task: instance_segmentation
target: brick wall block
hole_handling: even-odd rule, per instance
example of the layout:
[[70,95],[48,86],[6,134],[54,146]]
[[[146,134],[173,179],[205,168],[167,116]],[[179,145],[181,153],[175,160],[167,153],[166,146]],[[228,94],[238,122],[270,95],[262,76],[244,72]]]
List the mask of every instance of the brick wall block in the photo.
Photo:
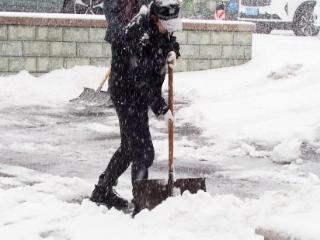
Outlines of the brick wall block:
[[109,67],[111,63],[111,58],[91,58],[90,61],[90,65],[92,65],[100,67]]
[[191,59],[193,60],[189,60],[188,69],[190,71],[194,71],[210,69],[211,64],[211,60],[201,60]]
[[246,32],[237,32],[235,33],[234,34],[234,44],[236,45],[240,45],[251,46],[252,44],[252,33]]
[[95,42],[100,43],[105,42],[104,37],[105,39],[106,29],[100,28],[90,28],[89,31],[89,41],[91,42]]
[[181,72],[188,71],[188,60],[186,59],[178,59],[177,62],[177,64],[175,68],[174,69],[175,72]]
[[42,57],[38,57],[37,60],[37,72],[47,72],[51,71],[55,69],[60,69],[64,67],[64,62],[63,58],[54,58]]
[[111,45],[107,43],[103,43],[105,44],[102,44],[102,55],[103,57],[107,57],[111,58],[112,57],[111,46]]
[[188,31],[188,43],[191,44],[201,44],[199,45],[206,44],[210,44],[210,38],[211,40],[210,33],[210,32],[191,31]]
[[244,59],[244,47],[240,46],[223,46],[222,49],[222,58],[225,59]]
[[11,25],[13,26],[8,26],[8,40],[35,40],[35,27],[33,26],[15,26]]
[[221,60],[222,62],[222,67],[230,67],[234,66],[234,60],[232,59],[223,59]]
[[90,65],[90,59],[88,58],[65,58],[64,61],[64,67],[67,68],[71,68],[75,66],[76,66]]
[[245,50],[244,46],[233,46],[233,51],[234,59],[238,59],[238,60],[240,59],[241,60],[245,58]]
[[22,56],[22,42],[18,41],[4,41],[0,42],[0,56]]
[[102,44],[100,43],[78,43],[77,46],[77,56],[80,57],[103,57],[103,51]]
[[62,41],[62,28],[60,27],[37,27],[36,30],[36,40],[49,41]]
[[175,37],[176,35],[177,41],[180,45],[181,44],[187,44],[188,40],[188,35],[186,31],[178,31],[180,32],[175,32],[174,35]]
[[211,68],[213,69],[220,68],[224,65],[223,64],[221,59],[215,59],[211,60]]
[[218,45],[232,45],[233,43],[233,39],[234,37],[232,32],[212,32],[211,35],[211,44]]
[[201,45],[200,48],[200,57],[203,58],[214,59],[221,58],[222,52],[222,47],[217,45]]
[[247,62],[247,60],[243,59],[235,59],[234,62],[235,67],[236,66],[241,65]]
[[28,41],[27,41],[25,42],[23,42],[23,56],[49,56],[49,43],[47,42]]
[[184,58],[198,58],[199,56],[200,49],[199,45],[180,45],[180,49],[181,57]]
[[4,26],[0,26],[0,40],[7,40],[8,30],[7,31],[7,26],[6,25]]
[[63,28],[63,41],[81,42],[88,42],[89,40],[89,29],[85,28]]
[[252,58],[252,47],[250,47],[248,46],[244,48],[245,54],[245,59],[247,60],[251,60]]
[[76,57],[77,49],[76,43],[72,42],[51,42],[50,45],[50,56],[61,57]]
[[9,59],[6,57],[1,57],[0,60],[0,72],[8,72],[9,68]]
[[9,58],[9,71],[12,72],[18,72],[22,70],[26,70],[30,72],[36,72],[36,58],[34,57],[23,57],[25,58],[17,57],[11,57],[13,58]]

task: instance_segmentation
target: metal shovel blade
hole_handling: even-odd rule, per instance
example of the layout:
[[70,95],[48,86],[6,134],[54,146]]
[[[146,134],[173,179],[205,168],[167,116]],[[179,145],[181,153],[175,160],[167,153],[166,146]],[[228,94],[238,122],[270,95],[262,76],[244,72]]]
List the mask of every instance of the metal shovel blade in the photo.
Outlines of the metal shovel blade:
[[98,106],[106,105],[110,105],[111,103],[110,96],[108,92],[104,91],[97,91],[93,89],[85,87],[83,91],[79,96],[80,97],[70,100],[70,102],[87,104],[94,105],[100,105]]
[[111,67],[109,67],[106,73],[104,78],[101,82],[97,90],[85,87],[83,91],[79,96],[80,97],[70,100],[70,102],[83,104],[84,105],[106,106],[111,106],[112,104],[109,93],[101,90],[108,79],[111,73]]
[[183,179],[178,179],[174,181],[173,186],[169,185],[167,180],[164,179],[138,180],[133,184],[133,192],[135,208],[135,214],[142,210],[146,208],[150,210],[152,209],[168,198],[178,193],[181,194],[186,191],[188,191],[193,194],[197,193],[200,190],[206,191],[205,178],[187,178]]

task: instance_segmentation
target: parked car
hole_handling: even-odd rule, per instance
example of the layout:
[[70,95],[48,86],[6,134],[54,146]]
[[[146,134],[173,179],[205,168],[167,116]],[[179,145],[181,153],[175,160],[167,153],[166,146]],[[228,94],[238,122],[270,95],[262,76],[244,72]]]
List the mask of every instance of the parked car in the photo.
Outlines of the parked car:
[[0,11],[28,12],[37,12],[58,13],[65,13],[88,14],[103,14],[103,0],[0,0]]
[[293,30],[296,35],[301,36],[313,36],[318,34],[320,29],[320,24],[318,19],[320,16],[319,0],[244,0],[240,0],[239,15],[239,20],[247,21],[251,21],[256,23],[258,33],[270,33],[274,29]]

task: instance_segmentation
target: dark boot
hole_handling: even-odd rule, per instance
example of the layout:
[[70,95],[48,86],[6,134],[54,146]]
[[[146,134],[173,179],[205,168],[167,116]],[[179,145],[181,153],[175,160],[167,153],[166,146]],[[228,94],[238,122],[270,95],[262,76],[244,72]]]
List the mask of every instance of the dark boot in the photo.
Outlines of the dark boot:
[[119,210],[126,209],[127,209],[129,204],[127,200],[123,198],[121,198],[118,194],[113,188],[109,188],[106,194],[106,203],[111,206],[109,207],[114,207]]
[[97,203],[104,203],[106,200],[106,192],[105,188],[103,188],[97,185],[95,185],[95,187],[91,195],[90,200],[91,201]]
[[109,209],[113,207],[119,210],[126,209],[128,208],[128,204],[129,205],[127,200],[120,197],[112,187],[107,188],[105,189],[101,187],[96,185],[94,190],[91,195],[90,200],[98,204],[98,205],[103,204],[101,205],[106,205]]
[[133,219],[141,210],[140,207],[136,204],[135,203],[134,199],[131,200],[133,201],[131,201],[134,207],[133,210],[132,214],[131,215]]

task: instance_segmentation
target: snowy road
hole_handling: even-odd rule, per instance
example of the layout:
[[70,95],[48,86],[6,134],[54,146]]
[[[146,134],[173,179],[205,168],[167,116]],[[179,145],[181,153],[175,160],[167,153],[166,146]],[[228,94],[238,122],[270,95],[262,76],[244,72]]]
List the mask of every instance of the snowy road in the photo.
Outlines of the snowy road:
[[[113,108],[85,106],[75,104],[68,104],[62,107],[53,107],[37,105],[23,106],[16,106],[5,108],[1,112],[0,117],[5,120],[1,127],[1,141],[6,147],[2,147],[0,151],[1,157],[1,163],[21,166],[65,177],[78,177],[95,181],[99,173],[104,169],[112,155],[119,145],[119,136],[116,116]],[[234,180],[223,177],[220,173],[224,168],[220,166],[220,170],[205,157],[183,156],[176,160],[176,172],[180,177],[205,175],[208,179],[208,187],[211,192],[235,193],[241,196],[256,195],[256,189],[267,183],[241,179]],[[214,145],[201,136],[203,130],[194,126],[190,123],[185,123],[181,126],[177,125],[175,138],[178,151],[199,151],[203,147],[209,148]],[[167,173],[166,164],[166,148],[167,136],[163,123],[152,117],[152,130],[154,142],[161,149],[157,153],[157,158],[152,170],[152,176],[165,178]],[[176,109],[182,108],[188,105],[185,99],[179,103]]]
[[[0,149],[1,163],[21,166],[65,177],[80,177],[93,183],[106,166],[108,161],[119,145],[118,121],[113,109],[104,107],[84,106],[77,104],[68,103],[61,106],[32,105],[10,106],[3,108],[0,114],[2,121],[0,128],[2,133]],[[203,129],[195,126],[190,122],[184,122],[181,126],[178,122],[175,130],[176,152],[189,152],[193,155],[183,155],[176,160],[176,172],[179,177],[196,176],[202,175],[208,177],[208,190],[213,193],[232,193],[242,197],[259,195],[259,189],[272,189],[279,186],[279,182],[262,179],[256,180],[244,179],[231,179],[227,176],[222,175],[224,171],[229,171],[228,163],[218,166],[210,161],[216,157],[209,158],[205,156],[195,156],[199,152],[205,152],[215,144],[202,136]],[[151,112],[151,122],[153,139],[158,150],[151,177],[166,177],[167,137],[163,121],[155,119]],[[235,166],[240,159],[249,169],[251,164],[260,166],[255,164],[256,159],[244,156],[227,156],[228,160]],[[188,99],[176,99],[179,104],[175,106],[177,110],[189,106]],[[260,159],[259,164],[263,163],[272,167],[270,160]]]
[[[178,177],[201,175],[207,177],[209,193],[175,199],[144,217],[151,221],[144,233],[144,240],[158,232],[160,239],[254,239],[261,239],[253,234],[254,226],[268,217],[284,212],[285,206],[290,206],[290,213],[295,214],[302,208],[315,214],[314,218],[320,217],[320,210],[310,203],[311,199],[319,198],[320,154],[320,94],[320,66],[317,54],[320,50],[320,38],[300,38],[289,35],[281,35],[277,32],[272,35],[254,35],[253,61],[243,66],[198,72],[175,74],[176,123],[175,150],[176,172]],[[87,201],[79,205],[72,202],[90,194],[92,186],[119,144],[118,122],[112,108],[73,105],[67,101],[79,94],[84,86],[95,88],[105,69],[90,67],[82,67],[69,70],[58,70],[36,79],[25,72],[13,76],[0,78],[0,217],[0,233],[13,237],[9,239],[50,239],[84,239],[94,232],[97,240],[105,233],[102,222],[109,223],[116,229],[121,228],[117,221],[126,221],[130,229],[126,236],[139,236],[135,229],[143,226],[142,217],[133,222],[115,212],[107,217],[104,209],[96,209]],[[167,137],[164,121],[155,119],[151,113],[151,130],[156,151],[156,158],[150,177],[166,177]],[[196,210],[201,221],[193,226],[194,232],[184,229],[183,225],[176,224],[177,232],[170,228],[167,236],[154,228],[151,223],[157,224],[175,217],[186,220],[179,215],[192,216]],[[130,198],[130,177],[128,172],[119,180],[119,192]],[[75,224],[84,224],[91,218],[98,224],[82,234],[75,231]],[[42,206],[46,200],[52,208],[60,209],[51,217],[43,217],[53,211]],[[112,231],[113,239],[124,239],[125,233],[118,235]],[[33,226],[41,219],[41,224],[29,231],[27,225]],[[6,211],[8,206],[16,215],[16,219]],[[197,205],[207,206],[208,211],[196,208]],[[297,199],[305,204],[298,207],[294,203]],[[36,217],[31,209],[40,209]],[[188,221],[184,224],[192,229],[192,223]],[[171,211],[172,215],[166,215],[162,211]],[[18,228],[22,234],[12,234]],[[232,213],[222,212],[230,208]],[[234,226],[228,230],[225,226]]]

